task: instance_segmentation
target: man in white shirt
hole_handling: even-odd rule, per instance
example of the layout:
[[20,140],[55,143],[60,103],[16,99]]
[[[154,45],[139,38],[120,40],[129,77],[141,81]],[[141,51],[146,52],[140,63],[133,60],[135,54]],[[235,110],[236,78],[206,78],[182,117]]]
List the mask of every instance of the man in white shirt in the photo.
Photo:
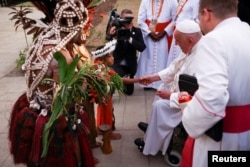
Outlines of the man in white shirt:
[[[185,129],[190,136],[187,140],[184,149],[182,160],[182,167],[208,167],[208,150],[227,150],[227,151],[250,150],[250,86],[250,79],[249,75],[250,67],[250,49],[249,45],[250,33],[250,28],[248,24],[240,20],[237,16],[237,8],[238,0],[200,0],[199,13],[199,20],[201,29],[205,35],[199,43],[197,51],[200,60],[193,63],[196,69],[196,76],[199,84],[199,88],[183,112],[182,121]],[[217,142],[204,133],[223,118],[223,133],[222,140]]]

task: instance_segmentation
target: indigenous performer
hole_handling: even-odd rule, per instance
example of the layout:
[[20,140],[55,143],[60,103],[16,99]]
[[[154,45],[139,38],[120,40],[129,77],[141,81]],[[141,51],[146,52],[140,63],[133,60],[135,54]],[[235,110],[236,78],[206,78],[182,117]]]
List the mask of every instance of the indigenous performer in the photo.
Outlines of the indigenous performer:
[[[190,20],[197,20],[198,18],[198,12],[199,0],[179,0],[175,16],[171,23],[172,26],[168,27],[173,29],[172,31],[170,30],[168,31],[170,36],[171,34],[172,36],[171,31],[172,33],[176,25],[177,24],[182,21],[187,19]],[[180,55],[181,51],[180,47],[176,44],[175,40],[173,37],[170,48],[167,62],[167,66],[169,66],[175,58],[176,58]]]
[[[139,8],[138,15],[138,24],[142,31],[144,37],[144,41],[146,45],[146,49],[141,53],[139,58],[136,76],[139,78],[143,76],[153,74],[158,72],[166,68],[167,64],[168,54],[168,50],[170,47],[170,41],[168,41],[168,37],[171,37],[172,32],[170,33],[169,31],[173,31],[170,24],[169,24],[174,17],[177,5],[177,0],[142,0]],[[157,81],[145,87],[145,85],[140,85],[146,88],[152,88],[157,89],[161,82]]]
[[[183,74],[195,75],[195,69],[192,64],[196,59],[196,51],[198,46],[198,42],[202,39],[202,34],[199,25],[192,20],[185,20],[177,24],[174,34],[174,36],[176,39],[176,43],[181,47],[182,51],[181,55],[167,68],[155,74],[147,76],[142,77],[140,82],[143,84],[148,84],[162,79],[163,83],[157,91],[156,94],[157,95],[153,103],[153,107],[149,124],[144,123],[142,124],[147,125],[147,129],[141,129],[146,132],[144,138],[144,140],[140,138],[135,139],[135,144],[142,149],[143,155],[155,155],[161,150],[163,155],[165,155],[172,137],[173,131],[176,126],[181,123],[181,114],[180,109],[178,101],[178,95],[179,91],[178,82],[179,75],[185,73]],[[141,127],[142,121],[138,126]]]
[[[139,81],[139,79],[133,78],[121,78],[112,68],[112,67],[114,63],[113,51],[114,51],[117,45],[117,41],[118,40],[114,39],[113,40],[108,42],[103,46],[98,47],[97,50],[92,52],[93,57],[95,58],[95,62],[100,65],[104,65],[106,70],[107,70],[111,81],[112,82],[117,83],[114,85],[117,85],[117,90],[120,90],[120,93],[123,93],[124,88],[123,90],[124,84],[122,83],[130,83],[128,84],[134,83]],[[110,95],[102,102],[98,103],[97,108],[97,115],[96,120],[97,126],[99,129],[100,125],[105,124],[110,126],[112,130],[115,130],[115,120],[113,104],[112,100],[112,96],[114,92],[113,88],[110,91]],[[116,140],[121,138],[121,134],[112,132],[111,134],[111,138],[112,140]]]
[[[26,80],[28,88],[26,93],[19,97],[14,106],[11,114],[9,134],[10,146],[10,151],[13,156],[14,162],[16,164],[22,163],[28,166],[73,166],[86,166],[90,167],[95,166],[93,155],[88,141],[88,137],[90,125],[85,111],[81,104],[75,104],[75,101],[67,103],[67,106],[61,105],[64,101],[58,100],[57,92],[60,92],[62,75],[66,68],[61,68],[62,71],[59,71],[59,65],[54,56],[56,52],[60,51],[65,61],[64,66],[75,62],[75,53],[73,48],[75,44],[84,44],[89,30],[89,20],[88,11],[83,2],[79,0],[61,0],[56,3],[53,20],[38,36],[31,47],[24,66]],[[74,74],[77,70],[73,69]]]
[[[184,148],[182,166],[195,167],[208,167],[208,150],[229,151],[250,150],[250,100],[249,87],[250,83],[249,74],[250,50],[249,45],[250,29],[248,24],[240,20],[237,16],[237,8],[238,0],[200,0],[199,11],[199,18],[201,30],[206,34],[199,44],[197,51],[197,55],[199,55],[199,60],[192,65],[196,68],[196,75],[199,87],[192,99],[184,110],[182,120],[184,127],[189,135],[187,143]],[[223,119],[223,131],[221,141],[216,141],[209,137],[205,132]]]

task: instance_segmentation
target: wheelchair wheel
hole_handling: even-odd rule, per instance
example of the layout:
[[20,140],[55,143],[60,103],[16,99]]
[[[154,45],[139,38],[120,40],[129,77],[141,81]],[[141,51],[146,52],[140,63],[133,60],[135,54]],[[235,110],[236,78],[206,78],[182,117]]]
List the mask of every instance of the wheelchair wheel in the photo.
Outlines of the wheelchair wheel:
[[175,151],[171,151],[170,154],[166,154],[164,157],[164,159],[166,162],[168,164],[173,167],[179,167],[181,162],[181,154],[179,152]]

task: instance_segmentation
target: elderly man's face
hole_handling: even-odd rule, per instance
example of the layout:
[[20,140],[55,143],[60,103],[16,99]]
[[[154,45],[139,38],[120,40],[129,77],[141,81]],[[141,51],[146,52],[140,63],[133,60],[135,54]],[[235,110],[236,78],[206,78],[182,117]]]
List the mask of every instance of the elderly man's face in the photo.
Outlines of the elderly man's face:
[[188,39],[187,35],[186,35],[182,33],[177,30],[174,32],[174,36],[176,45],[178,45],[181,49],[183,53],[187,54],[190,50],[189,42]]

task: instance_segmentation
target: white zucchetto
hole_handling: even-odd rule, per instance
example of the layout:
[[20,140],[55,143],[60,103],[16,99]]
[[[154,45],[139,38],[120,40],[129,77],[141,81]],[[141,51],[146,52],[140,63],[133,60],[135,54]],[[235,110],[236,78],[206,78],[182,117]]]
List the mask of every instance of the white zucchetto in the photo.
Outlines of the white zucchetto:
[[199,25],[193,20],[186,20],[182,21],[178,23],[177,22],[176,29],[177,30],[180,32],[185,33],[193,33],[200,32],[201,30]]

